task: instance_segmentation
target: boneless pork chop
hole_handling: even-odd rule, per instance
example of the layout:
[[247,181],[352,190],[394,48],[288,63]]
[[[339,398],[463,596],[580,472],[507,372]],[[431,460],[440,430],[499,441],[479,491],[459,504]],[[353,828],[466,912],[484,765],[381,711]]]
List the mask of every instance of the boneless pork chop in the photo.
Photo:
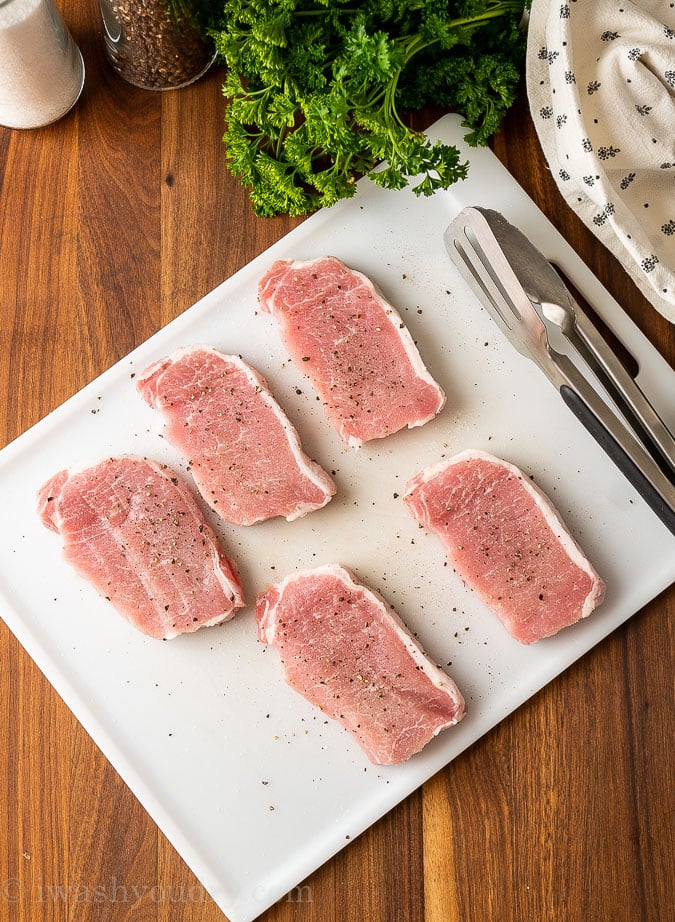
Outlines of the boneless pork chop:
[[398,314],[366,276],[347,267],[334,256],[302,261],[276,261],[259,283],[259,298],[262,308],[276,319],[284,343],[296,365],[307,375],[320,398],[329,419],[344,441],[355,448],[368,440],[385,437],[405,427],[419,426],[431,420],[443,408],[445,396],[424,365],[410,334]]
[[379,765],[403,762],[422,749],[436,734],[458,722],[464,715],[464,700],[453,680],[431,662],[392,608],[374,591],[357,582],[350,572],[335,564],[295,573],[257,597],[256,610],[259,640],[278,648],[289,685],[352,733],[371,761]]
[[186,484],[172,471],[148,459],[126,456],[108,459],[91,467],[61,471],[45,483],[38,493],[38,512],[44,525],[62,536],[64,558],[105,597],[133,626],[153,638],[167,639],[230,619],[245,604],[236,565],[225,556]]
[[424,470],[408,483],[404,499],[420,524],[438,534],[453,567],[460,576],[499,617],[508,631],[520,642],[528,644],[551,635],[587,616],[603,601],[605,589],[603,582],[567,529],[549,499],[515,466],[482,451],[468,450]]
[[149,405],[161,411],[165,421],[165,437],[188,460],[195,483],[206,502],[227,521],[239,525],[248,525],[277,516],[292,520],[324,506],[335,492],[335,485],[327,473],[303,452],[298,434],[271,393],[264,378],[238,356],[223,354],[210,347],[198,346],[182,349],[150,366],[140,377],[136,385],[142,397]]

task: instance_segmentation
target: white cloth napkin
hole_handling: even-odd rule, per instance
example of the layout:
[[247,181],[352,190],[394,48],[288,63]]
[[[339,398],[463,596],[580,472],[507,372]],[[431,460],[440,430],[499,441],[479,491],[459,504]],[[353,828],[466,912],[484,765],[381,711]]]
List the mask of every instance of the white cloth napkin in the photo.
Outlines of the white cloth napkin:
[[669,320],[675,323],[675,2],[668,0],[533,0],[529,21],[526,76],[529,104],[539,139],[561,194],[583,221],[617,257],[649,301]]

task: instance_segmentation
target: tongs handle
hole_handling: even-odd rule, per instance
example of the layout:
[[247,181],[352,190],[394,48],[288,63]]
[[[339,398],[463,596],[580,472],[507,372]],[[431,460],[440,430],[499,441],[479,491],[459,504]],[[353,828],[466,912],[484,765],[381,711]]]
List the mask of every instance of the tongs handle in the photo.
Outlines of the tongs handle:
[[675,487],[660,469],[651,456],[599,397],[572,363],[560,357],[557,364],[565,380],[559,388],[562,399],[672,534],[675,535]]
[[602,336],[596,329],[581,307],[573,300],[576,317],[576,328],[582,343],[599,364],[601,370],[618,393],[619,399],[627,404],[628,412],[636,417],[636,424],[632,425],[638,432],[642,431],[659,452],[667,464],[672,476],[675,472],[675,440],[662,419]]

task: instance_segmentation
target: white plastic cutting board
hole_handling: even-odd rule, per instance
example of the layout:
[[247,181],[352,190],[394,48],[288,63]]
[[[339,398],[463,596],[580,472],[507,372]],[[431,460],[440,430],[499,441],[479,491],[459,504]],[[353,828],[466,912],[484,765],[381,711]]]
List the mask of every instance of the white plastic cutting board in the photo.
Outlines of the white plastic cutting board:
[[[0,497],[4,532],[0,574],[2,617],[232,922],[254,918],[675,580],[675,547],[671,536],[573,417],[538,371],[507,344],[445,255],[442,232],[461,207],[478,203],[500,210],[552,256],[642,361],[640,379],[671,424],[675,425],[673,373],[489,151],[464,148],[459,118],[446,116],[429,131],[431,136],[458,144],[472,163],[468,179],[445,193],[418,200],[410,191],[387,192],[363,181],[355,198],[312,217],[0,453]],[[180,345],[201,342],[241,355],[263,373],[299,431],[308,453],[334,474],[339,492],[327,507],[296,522],[274,521],[242,529],[214,523],[226,550],[238,560],[250,606],[229,623],[163,644],[138,634],[60,559],[60,539],[40,525],[33,506],[36,489],[57,470],[119,453],[145,454],[185,470],[161,436],[161,420],[136,394],[133,375]],[[334,561],[347,566],[390,601],[436,661],[454,677],[467,699],[469,715],[406,764],[385,769],[371,766],[350,737],[283,684],[278,654],[257,642],[252,604],[256,593],[293,570]],[[606,602],[586,621],[532,647],[520,647],[446,566],[438,540],[419,529],[401,499],[407,480],[424,466],[467,447],[483,448],[521,466],[552,498],[608,585]],[[371,276],[400,310],[430,370],[449,396],[445,411],[428,425],[355,450],[345,448],[325,420],[308,383],[287,359],[271,319],[256,309],[256,282],[274,259],[311,257],[331,253]]]

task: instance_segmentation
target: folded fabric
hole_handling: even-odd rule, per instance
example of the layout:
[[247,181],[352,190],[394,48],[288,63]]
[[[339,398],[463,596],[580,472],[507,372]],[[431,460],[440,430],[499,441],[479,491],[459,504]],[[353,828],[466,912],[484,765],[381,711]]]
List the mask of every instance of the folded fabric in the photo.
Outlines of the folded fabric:
[[559,189],[569,206],[617,257],[648,300],[669,320],[675,323],[675,3],[665,0],[533,0],[529,21],[526,75],[529,105],[542,148]]

